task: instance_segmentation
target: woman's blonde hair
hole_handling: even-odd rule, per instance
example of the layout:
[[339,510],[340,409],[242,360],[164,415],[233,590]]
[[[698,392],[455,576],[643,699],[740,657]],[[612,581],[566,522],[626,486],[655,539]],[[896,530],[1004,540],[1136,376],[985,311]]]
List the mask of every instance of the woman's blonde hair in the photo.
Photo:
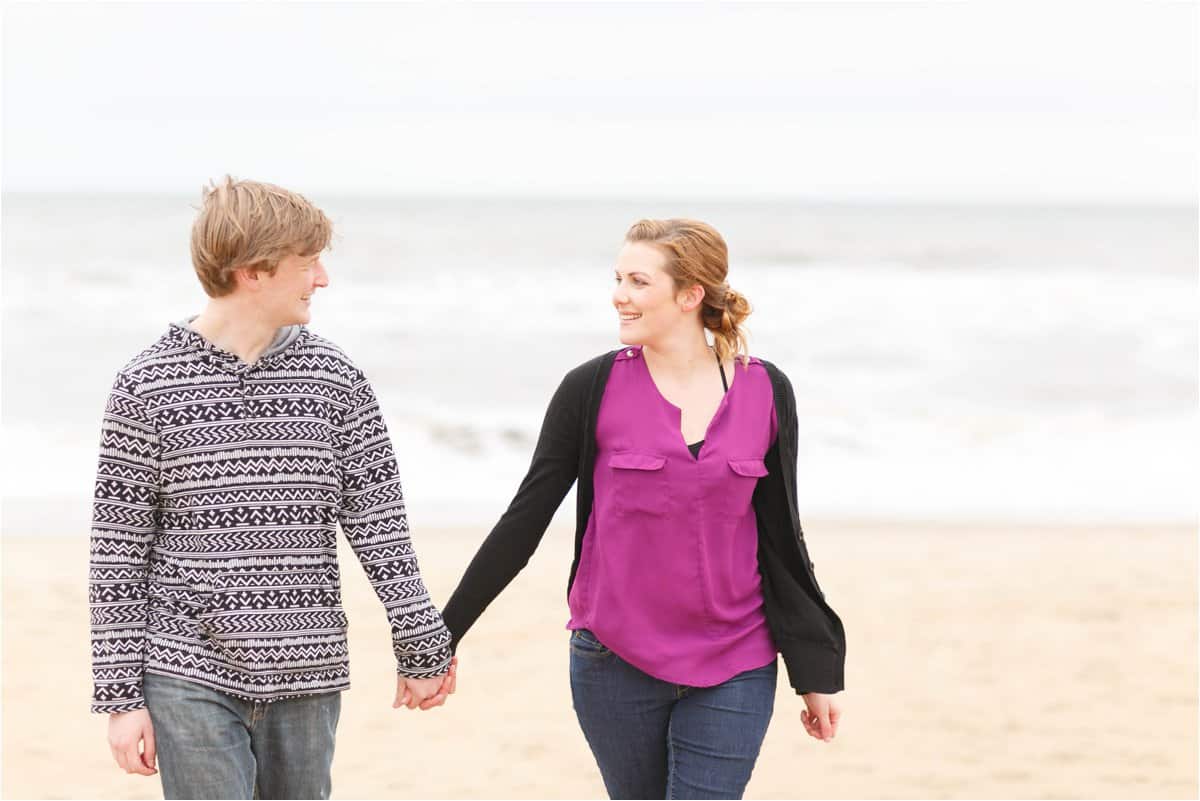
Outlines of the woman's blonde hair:
[[645,219],[636,222],[626,234],[625,241],[650,244],[660,249],[667,257],[666,269],[672,275],[677,291],[698,284],[705,290],[699,314],[702,326],[712,332],[715,352],[722,363],[732,357],[740,357],[744,364],[748,364],[747,336],[741,325],[752,310],[746,298],[730,288],[726,280],[728,269],[728,255],[726,243],[718,232],[708,224],[691,219],[674,218],[665,220]]
[[301,195],[271,184],[235,179],[227,175],[221,182],[215,182],[203,189],[201,209],[192,227],[191,252],[194,269],[209,297],[220,297],[231,293],[235,286],[234,271],[243,268],[273,273],[282,259],[290,255],[308,256],[328,248],[332,235],[332,224],[326,215]]

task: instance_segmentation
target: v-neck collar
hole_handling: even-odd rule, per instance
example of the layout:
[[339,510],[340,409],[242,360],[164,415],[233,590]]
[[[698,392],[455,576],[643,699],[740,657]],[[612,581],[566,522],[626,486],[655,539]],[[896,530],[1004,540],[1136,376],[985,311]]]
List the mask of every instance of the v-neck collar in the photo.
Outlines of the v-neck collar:
[[743,379],[735,378],[724,393],[720,402],[706,426],[702,440],[703,443],[697,455],[693,457],[685,437],[682,431],[682,411],[679,407],[672,403],[661,393],[650,372],[644,356],[644,352],[639,352],[637,360],[642,364],[642,375],[653,395],[657,397],[661,403],[674,412],[674,430],[677,437],[677,442],[681,445],[689,460],[699,462],[710,445],[713,426],[721,416],[730,402],[729,398]]

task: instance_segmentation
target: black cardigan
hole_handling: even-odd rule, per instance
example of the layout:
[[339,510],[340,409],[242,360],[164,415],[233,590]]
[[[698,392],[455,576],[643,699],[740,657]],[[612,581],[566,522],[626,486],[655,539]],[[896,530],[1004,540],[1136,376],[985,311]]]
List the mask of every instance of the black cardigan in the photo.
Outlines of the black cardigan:
[[[574,581],[593,503],[593,475],[596,450],[595,429],[603,394],[617,351],[611,351],[574,368],[564,378],[549,404],[529,470],[508,508],[482,544],[442,613],[455,649],[473,623],[528,562],[571,485],[578,479],[575,549],[567,590]],[[807,552],[797,510],[796,487],[798,428],[794,393],[787,377],[771,363],[762,361],[772,381],[779,435],[764,457],[768,475],[759,479],[753,498],[758,525],[758,555],[766,619],[773,639],[783,656],[791,685],[798,692],[834,693],[843,690],[845,643],[844,627],[817,584]]]

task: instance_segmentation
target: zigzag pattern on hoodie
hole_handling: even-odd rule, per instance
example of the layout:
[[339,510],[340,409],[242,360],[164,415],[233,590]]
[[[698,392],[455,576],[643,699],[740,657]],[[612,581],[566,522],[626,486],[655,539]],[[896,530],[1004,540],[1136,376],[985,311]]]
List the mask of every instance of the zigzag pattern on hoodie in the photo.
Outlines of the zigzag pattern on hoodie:
[[173,324],[166,334],[119,372],[105,408],[94,500],[89,585],[95,713],[143,708],[142,677],[146,671],[197,682],[242,698],[265,701],[348,688],[347,619],[341,605],[336,532],[339,523],[387,612],[400,674],[423,678],[444,674],[450,662],[450,636],[423,583],[409,536],[405,507],[390,438],[370,383],[338,347],[298,326],[291,330],[290,341],[249,365],[185,327]]

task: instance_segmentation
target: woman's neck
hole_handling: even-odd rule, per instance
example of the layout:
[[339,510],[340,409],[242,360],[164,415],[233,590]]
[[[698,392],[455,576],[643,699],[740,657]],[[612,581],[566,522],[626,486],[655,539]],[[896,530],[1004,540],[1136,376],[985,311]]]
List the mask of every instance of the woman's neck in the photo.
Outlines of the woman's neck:
[[657,373],[685,380],[699,371],[711,369],[714,356],[701,329],[697,332],[644,345],[642,352],[648,366]]

